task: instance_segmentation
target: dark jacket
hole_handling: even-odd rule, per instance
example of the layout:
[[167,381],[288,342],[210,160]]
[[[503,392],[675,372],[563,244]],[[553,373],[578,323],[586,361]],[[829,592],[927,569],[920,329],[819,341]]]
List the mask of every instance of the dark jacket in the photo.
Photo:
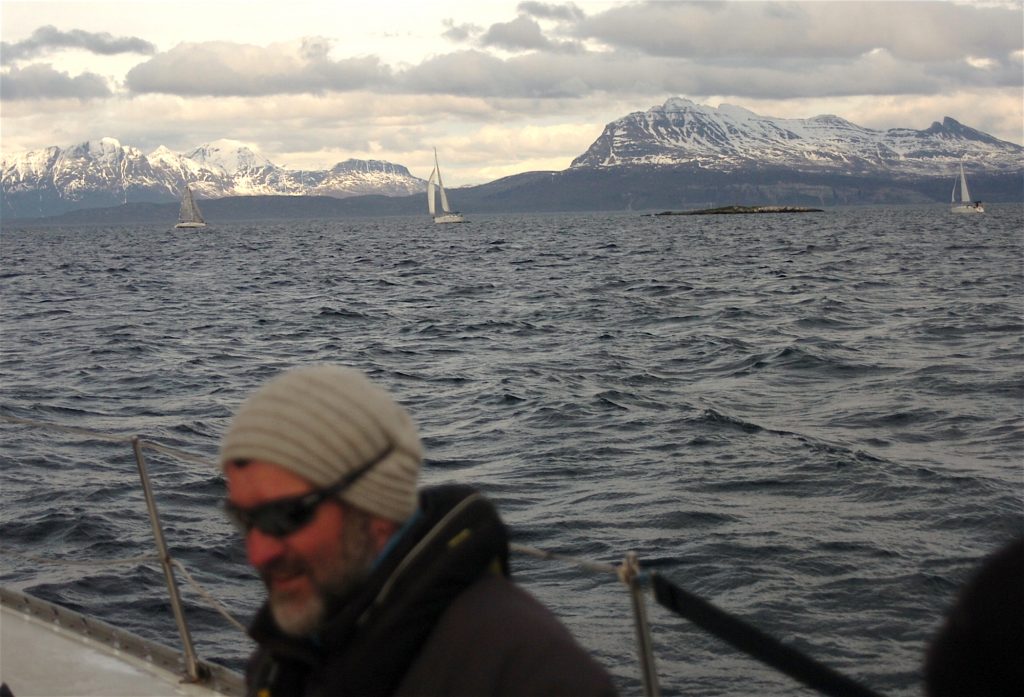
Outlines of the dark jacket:
[[248,694],[254,697],[399,697],[570,696],[613,695],[615,691],[609,675],[584,651],[547,609],[508,579],[508,545],[506,531],[491,503],[467,486],[443,486],[421,492],[419,513],[374,569],[366,584],[333,614],[316,640],[296,640],[280,633],[264,605],[249,631],[259,645],[247,668]]

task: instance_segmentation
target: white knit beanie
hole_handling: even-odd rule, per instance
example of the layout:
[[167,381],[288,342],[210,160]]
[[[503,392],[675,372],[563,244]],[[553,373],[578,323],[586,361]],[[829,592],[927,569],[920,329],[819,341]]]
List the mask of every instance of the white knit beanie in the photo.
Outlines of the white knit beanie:
[[417,507],[417,479],[423,453],[416,427],[406,411],[386,392],[372,383],[360,371],[331,365],[319,365],[292,369],[267,382],[241,405],[222,440],[219,456],[220,468],[234,460],[260,460],[280,466],[322,488],[334,483],[347,474],[386,454],[340,496],[349,503],[372,514],[398,522],[406,520]]

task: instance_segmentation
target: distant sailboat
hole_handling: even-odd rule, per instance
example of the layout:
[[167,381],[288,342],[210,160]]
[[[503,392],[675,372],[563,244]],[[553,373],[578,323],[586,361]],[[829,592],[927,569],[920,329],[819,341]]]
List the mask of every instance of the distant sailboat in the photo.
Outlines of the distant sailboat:
[[193,197],[190,187],[186,186],[184,193],[182,197],[179,215],[179,221],[174,228],[201,228],[207,226]]
[[970,194],[968,188],[962,160],[961,160],[958,180],[954,181],[953,190],[951,196],[952,205],[951,210],[957,213],[985,213],[981,201],[971,202]]
[[[443,185],[437,159],[437,154],[435,148],[435,166],[428,180],[427,187],[428,210],[435,223],[459,223],[466,222],[461,213],[450,210],[448,199]],[[436,208],[436,198],[439,193],[441,213],[437,215]]]

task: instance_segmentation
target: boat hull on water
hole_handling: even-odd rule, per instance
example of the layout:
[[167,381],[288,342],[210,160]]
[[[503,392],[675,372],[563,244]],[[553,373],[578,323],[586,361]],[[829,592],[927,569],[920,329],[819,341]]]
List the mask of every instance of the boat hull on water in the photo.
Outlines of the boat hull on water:
[[240,697],[245,693],[243,676],[216,664],[202,663],[203,673],[209,677],[201,683],[187,681],[184,656],[181,652],[86,616],[20,592],[0,587],[0,644],[3,648],[3,660],[0,666],[0,680],[15,697],[116,697],[123,696]]
[[434,217],[434,223],[437,224],[458,223],[462,223],[466,222],[465,217],[458,213],[451,213],[440,215]]
[[967,204],[955,205],[950,208],[953,213],[971,213],[976,214],[985,212],[984,206],[980,202],[976,204]]

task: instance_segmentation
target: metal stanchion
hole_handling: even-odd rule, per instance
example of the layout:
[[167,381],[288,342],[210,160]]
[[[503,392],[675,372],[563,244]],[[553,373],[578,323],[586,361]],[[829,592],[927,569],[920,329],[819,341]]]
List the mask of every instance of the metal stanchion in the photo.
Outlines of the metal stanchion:
[[632,602],[637,645],[645,693],[649,697],[660,697],[660,690],[654,658],[652,641],[645,606],[642,589],[638,579],[640,572],[637,556],[635,552],[628,552],[623,562],[620,572],[620,578],[629,590]]
[[194,649],[189,629],[184,615],[182,603],[173,570],[172,561],[168,553],[145,463],[140,440],[137,436],[133,436],[131,441],[144,493],[154,537],[168,590],[174,616],[183,645],[188,677],[192,682],[201,682],[205,676]]

